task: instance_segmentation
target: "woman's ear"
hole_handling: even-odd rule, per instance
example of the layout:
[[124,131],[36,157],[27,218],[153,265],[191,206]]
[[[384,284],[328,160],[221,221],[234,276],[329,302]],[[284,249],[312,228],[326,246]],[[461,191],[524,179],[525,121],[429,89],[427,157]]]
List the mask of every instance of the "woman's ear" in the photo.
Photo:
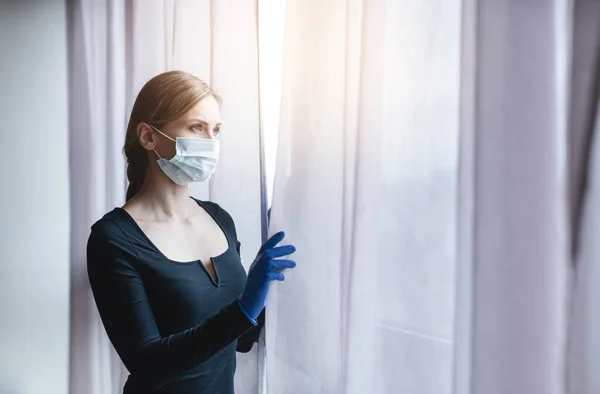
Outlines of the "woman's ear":
[[156,133],[151,126],[146,123],[142,122],[137,127],[137,134],[139,142],[142,147],[147,150],[152,150],[156,148]]

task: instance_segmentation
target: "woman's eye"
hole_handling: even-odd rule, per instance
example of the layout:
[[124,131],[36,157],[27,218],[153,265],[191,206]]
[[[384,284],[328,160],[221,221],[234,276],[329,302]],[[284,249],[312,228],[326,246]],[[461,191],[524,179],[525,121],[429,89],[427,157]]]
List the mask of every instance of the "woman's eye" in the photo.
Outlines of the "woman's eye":
[[215,128],[213,131],[214,134],[218,134],[222,131],[218,128]]
[[190,128],[192,128],[192,130],[197,131],[202,131],[202,125],[194,125]]

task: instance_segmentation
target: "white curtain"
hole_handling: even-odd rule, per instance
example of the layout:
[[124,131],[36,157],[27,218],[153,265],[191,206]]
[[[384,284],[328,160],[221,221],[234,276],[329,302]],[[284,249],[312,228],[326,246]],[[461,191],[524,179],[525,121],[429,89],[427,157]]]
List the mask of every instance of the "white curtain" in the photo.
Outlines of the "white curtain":
[[456,393],[498,394],[565,393],[565,345],[566,341],[570,239],[568,220],[568,197],[569,181],[567,170],[570,60],[572,28],[572,11],[568,1],[545,2],[481,0],[464,2],[462,105],[460,181],[459,252],[457,327]]
[[[258,97],[257,13],[255,0],[233,1],[160,0],[146,1],[102,0],[74,0],[69,3],[71,55],[71,152],[72,214],[72,284],[71,394],[101,394],[120,393],[127,374],[107,339],[93,303],[85,269],[85,247],[90,225],[104,213],[124,203],[126,182],[124,161],[121,152],[128,115],[138,92],[147,80],[162,72],[175,69],[187,71],[207,81],[224,98],[221,112],[223,125],[221,158],[217,172],[208,184],[193,185],[191,191],[195,197],[215,201],[225,208],[234,218],[242,247],[242,259],[246,266],[251,263],[261,243],[261,202]],[[238,355],[238,366],[236,374],[236,394],[254,394],[258,392],[257,345],[251,353]]]
[[459,260],[457,326],[456,393],[547,393],[592,394],[600,390],[596,374],[600,342],[597,293],[600,256],[595,246],[600,222],[596,209],[597,147],[589,144],[597,141],[597,115],[600,42],[600,3],[586,0],[543,2],[513,1],[465,1],[463,12],[463,58],[461,148],[461,203],[459,207]]
[[125,12],[122,1],[114,0],[110,1],[83,0],[68,2],[69,26],[70,104],[71,258],[71,305],[70,394],[106,394],[121,393],[126,372],[108,340],[94,304],[87,276],[85,251],[90,226],[106,212],[123,203],[126,184],[124,163],[121,151],[126,128],[125,73]]
[[600,361],[600,249],[598,248],[600,236],[600,28],[600,2],[579,0],[574,5],[573,63],[571,93],[572,100],[571,107],[570,131],[571,153],[570,159],[571,185],[571,202],[574,236],[573,270],[573,295],[570,313],[571,320],[569,340],[568,377],[568,394],[592,394],[600,392],[600,375],[596,372]]
[[267,360],[267,388],[269,393],[379,393],[450,394],[453,353],[456,179],[457,175],[460,24],[460,1],[288,0],[287,9],[282,105],[270,233],[283,229],[297,249],[295,256],[299,266],[287,274],[288,281],[273,286],[267,304],[266,344]]
[[600,392],[600,378],[596,370],[600,364],[600,250],[598,240],[600,236],[600,105],[596,112],[596,122],[592,147],[592,154],[590,164],[590,176],[581,223],[581,233],[576,261],[576,271],[574,281],[574,291],[569,356],[568,394],[594,394]]
[[[288,274],[289,281],[274,286],[269,296],[267,320],[267,387],[269,393],[397,393],[516,394],[545,393],[591,394],[599,391],[596,370],[599,358],[598,287],[599,275],[597,195],[598,169],[591,167],[590,189],[584,189],[588,166],[585,143],[591,139],[598,100],[598,2],[587,1],[468,0],[449,2],[342,0],[316,1],[287,1],[284,76],[278,153],[270,233],[283,229],[297,248],[298,268]],[[578,216],[582,198],[587,204]],[[574,245],[580,249],[573,262]]]

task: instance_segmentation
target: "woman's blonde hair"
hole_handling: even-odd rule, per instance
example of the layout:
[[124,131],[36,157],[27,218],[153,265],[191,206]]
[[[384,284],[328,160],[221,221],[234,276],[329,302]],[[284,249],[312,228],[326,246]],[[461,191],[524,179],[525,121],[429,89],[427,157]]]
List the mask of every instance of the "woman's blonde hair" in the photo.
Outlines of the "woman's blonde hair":
[[152,125],[160,130],[167,123],[173,121],[185,114],[205,96],[210,93],[220,105],[221,99],[204,81],[188,73],[180,71],[171,71],[157,75],[146,83],[138,94],[133,107],[127,128],[123,151],[127,161],[127,176],[129,183],[127,191],[126,200],[131,199],[141,188],[145,179],[148,168],[148,151],[140,145],[137,134],[137,126],[143,122]]

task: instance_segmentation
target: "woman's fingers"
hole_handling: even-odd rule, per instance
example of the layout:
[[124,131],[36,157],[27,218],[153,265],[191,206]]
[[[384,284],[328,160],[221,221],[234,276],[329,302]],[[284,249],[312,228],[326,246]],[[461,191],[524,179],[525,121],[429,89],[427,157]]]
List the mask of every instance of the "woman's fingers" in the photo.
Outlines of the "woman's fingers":
[[268,272],[267,275],[268,280],[272,281],[273,280],[277,280],[282,281],[285,279],[284,275],[280,272],[274,271],[276,272]]
[[293,268],[297,265],[294,261],[281,259],[282,260],[271,260],[271,265],[272,269],[276,270],[289,269]]
[[284,239],[285,234],[282,230],[268,239],[261,247],[259,251],[259,253],[264,252],[262,251],[268,250],[272,248]]
[[276,247],[266,250],[265,253],[266,257],[271,259],[274,258],[281,257],[292,254],[296,251],[296,248],[292,245],[285,245],[287,246]]

